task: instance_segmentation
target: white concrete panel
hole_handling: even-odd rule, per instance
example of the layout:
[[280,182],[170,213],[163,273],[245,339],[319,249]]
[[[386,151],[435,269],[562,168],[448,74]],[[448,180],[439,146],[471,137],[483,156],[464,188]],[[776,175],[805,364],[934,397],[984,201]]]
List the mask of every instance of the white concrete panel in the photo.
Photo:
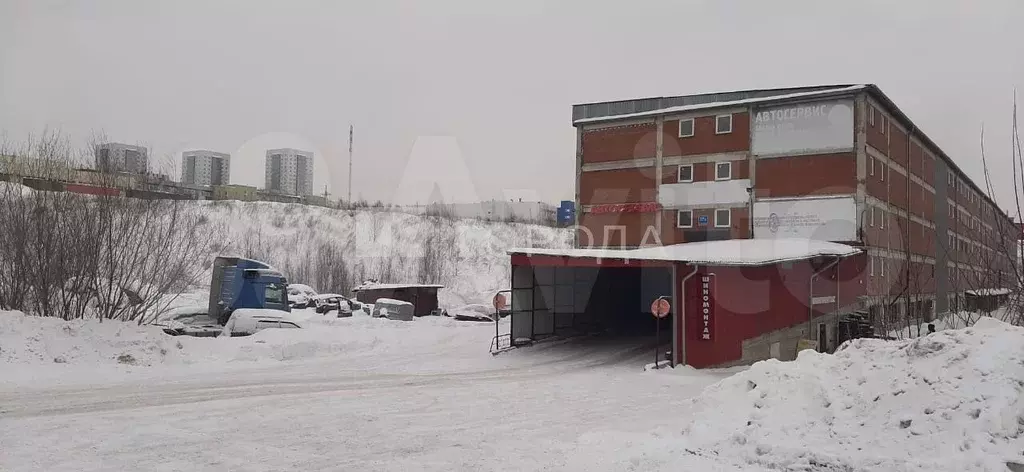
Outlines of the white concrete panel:
[[801,238],[823,241],[839,241],[846,242],[857,241],[857,211],[855,199],[851,196],[845,197],[819,198],[784,199],[754,202],[754,239]]
[[853,100],[839,100],[795,104],[757,109],[754,116],[754,127],[752,135],[752,153],[758,156],[776,156],[852,150],[854,141]]
[[721,206],[746,205],[749,201],[749,195],[747,191],[751,184],[749,179],[737,179],[733,180],[665,184],[659,185],[658,200],[663,207],[668,209],[710,205]]

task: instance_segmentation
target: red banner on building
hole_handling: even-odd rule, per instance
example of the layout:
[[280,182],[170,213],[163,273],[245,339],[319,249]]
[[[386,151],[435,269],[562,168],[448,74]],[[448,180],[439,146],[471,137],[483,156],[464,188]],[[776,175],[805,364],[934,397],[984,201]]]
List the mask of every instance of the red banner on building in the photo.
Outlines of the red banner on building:
[[704,341],[714,341],[715,316],[715,304],[714,293],[715,287],[714,280],[715,274],[699,274],[697,278],[698,293],[696,306],[697,322],[696,339]]
[[643,213],[656,212],[661,209],[660,205],[656,202],[647,202],[643,203],[606,204],[590,206],[589,213]]

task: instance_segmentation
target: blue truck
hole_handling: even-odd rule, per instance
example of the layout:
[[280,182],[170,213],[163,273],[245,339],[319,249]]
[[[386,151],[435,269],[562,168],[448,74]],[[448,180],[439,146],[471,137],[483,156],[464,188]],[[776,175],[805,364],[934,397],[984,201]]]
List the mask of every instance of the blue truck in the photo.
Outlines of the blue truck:
[[233,311],[243,308],[269,309],[290,312],[287,296],[287,281],[285,276],[265,263],[250,259],[235,257],[217,256],[213,265],[208,312],[209,317],[216,320],[221,326],[226,325]]

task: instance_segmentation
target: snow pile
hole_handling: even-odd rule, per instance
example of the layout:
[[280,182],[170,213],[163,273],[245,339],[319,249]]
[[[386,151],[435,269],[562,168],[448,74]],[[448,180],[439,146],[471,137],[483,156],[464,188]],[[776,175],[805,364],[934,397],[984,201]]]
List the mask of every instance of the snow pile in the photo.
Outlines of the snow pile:
[[469,304],[448,310],[448,315],[456,319],[463,320],[482,320],[493,321],[495,314],[495,310],[493,306],[482,304]]
[[291,316],[302,320],[303,329],[266,329],[245,337],[213,337],[169,336],[156,327],[108,320],[103,322],[94,319],[66,321],[54,318],[29,316],[20,312],[0,311],[0,384],[36,386],[51,383],[87,383],[138,375],[163,375],[173,370],[192,376],[296,361],[323,360],[336,365],[335,369],[442,372],[460,370],[469,366],[502,364],[485,353],[494,332],[493,325],[463,322],[444,317],[424,317],[405,322],[370,317],[361,311],[349,318],[318,315],[309,310],[299,310]]
[[78,320],[66,321],[56,318],[31,317],[15,311],[0,311],[0,364],[118,364],[136,366],[146,366],[168,362],[179,362],[183,360],[182,345],[156,328],[116,321]]
[[[439,365],[454,357],[455,361],[449,367],[465,362],[487,361],[486,348],[493,333],[493,326],[480,326],[474,323],[464,323],[441,317],[425,317],[406,322],[363,316],[354,316],[347,318],[326,317],[309,319],[306,324],[310,328],[298,330],[267,329],[250,336],[251,341],[239,343],[230,358],[236,361],[258,361],[262,360],[291,361],[318,358],[340,358],[339,368],[380,367],[394,363],[396,359],[418,358],[427,361],[433,367],[446,367]],[[391,365],[391,369],[402,367]]]
[[[832,356],[804,350],[794,362],[765,361],[710,387],[692,401],[681,418],[691,418],[683,432],[633,440],[625,447],[636,470],[683,470],[710,459],[737,469],[754,470],[891,471],[1005,471],[1005,460],[1024,461],[1024,330],[987,317],[971,328],[945,331],[908,341],[894,342],[865,339],[854,341]],[[608,434],[583,438],[583,443],[604,449],[615,448]],[[616,459],[622,460],[621,438]]]

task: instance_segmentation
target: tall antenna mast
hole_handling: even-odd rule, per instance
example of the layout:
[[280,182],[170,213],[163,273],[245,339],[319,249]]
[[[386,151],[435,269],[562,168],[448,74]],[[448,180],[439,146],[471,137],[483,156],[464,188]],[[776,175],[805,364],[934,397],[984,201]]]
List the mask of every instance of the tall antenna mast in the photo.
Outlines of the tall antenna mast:
[[352,171],[353,149],[353,139],[354,129],[353,125],[350,125],[349,142],[349,158],[348,191],[348,205],[351,206],[352,204]]

